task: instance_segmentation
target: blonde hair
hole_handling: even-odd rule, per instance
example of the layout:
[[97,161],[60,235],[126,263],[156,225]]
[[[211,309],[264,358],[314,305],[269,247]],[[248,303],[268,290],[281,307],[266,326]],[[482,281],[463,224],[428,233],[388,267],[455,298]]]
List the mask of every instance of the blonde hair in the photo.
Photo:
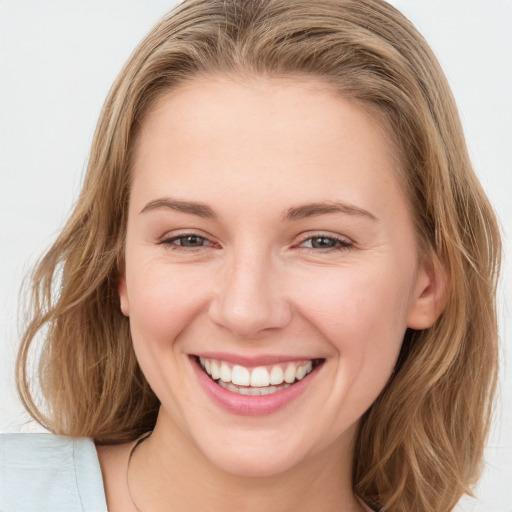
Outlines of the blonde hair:
[[[259,76],[305,76],[328,81],[339,94],[373,110],[385,123],[388,134],[396,147],[402,164],[402,181],[413,210],[420,248],[447,275],[449,294],[444,312],[430,329],[407,332],[394,374],[385,389],[361,420],[355,453],[353,483],[356,493],[368,503],[392,511],[449,511],[478,478],[497,376],[497,330],[495,292],[500,256],[500,237],[494,214],[472,169],[454,101],[445,78],[430,48],[409,21],[394,8],[380,0],[186,0],[158,24],[135,50],[110,91],[100,117],[81,194],[67,225],[33,272],[31,316],[19,352],[17,370],[19,393],[29,413],[54,433],[92,437],[99,443],[118,443],[132,440],[155,425],[159,402],[139,369],[132,347],[128,320],[121,314],[116,282],[122,264],[130,186],[130,164],[137,130],[149,108],[161,94],[194,77],[225,72]],[[47,410],[37,404],[31,391],[27,361],[32,343],[43,333],[39,378]]]

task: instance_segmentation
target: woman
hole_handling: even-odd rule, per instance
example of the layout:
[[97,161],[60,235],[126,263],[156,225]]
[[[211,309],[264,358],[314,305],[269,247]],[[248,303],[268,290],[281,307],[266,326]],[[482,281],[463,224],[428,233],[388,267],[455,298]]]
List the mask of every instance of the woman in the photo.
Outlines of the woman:
[[[438,63],[419,34],[395,9],[380,1],[269,2],[185,1],[154,28],[131,57],[111,91],[99,121],[83,189],[70,221],[34,273],[34,310],[19,356],[19,389],[30,413],[53,432],[96,442],[44,436],[33,441],[35,448],[17,437],[3,442],[4,459],[50,460],[54,468],[72,467],[78,475],[73,487],[55,472],[43,483],[36,478],[20,487],[22,467],[6,474],[3,508],[30,509],[30,499],[60,500],[68,511],[74,499],[90,510],[218,510],[266,508],[272,510],[450,510],[477,478],[496,378],[496,327],[494,295],[500,248],[495,217],[471,169],[454,103]],[[41,363],[41,386],[50,410],[36,405],[28,387],[26,365],[31,342],[42,329],[46,330]]]

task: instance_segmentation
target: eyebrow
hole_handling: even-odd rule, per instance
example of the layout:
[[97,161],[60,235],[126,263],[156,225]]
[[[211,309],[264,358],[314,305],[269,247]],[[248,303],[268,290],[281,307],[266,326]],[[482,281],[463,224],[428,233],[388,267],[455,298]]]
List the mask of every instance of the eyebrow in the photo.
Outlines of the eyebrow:
[[203,218],[211,219],[215,219],[218,217],[210,207],[203,203],[177,200],[168,198],[161,198],[150,201],[146,204],[141,211],[140,214],[157,209],[168,209],[190,214],[196,215]]
[[284,220],[297,220],[333,213],[341,213],[356,216],[360,216],[368,218],[374,221],[378,221],[377,217],[368,211],[350,204],[339,201],[329,201],[325,202],[310,203],[290,208],[283,217]]
[[[350,204],[339,201],[329,201],[327,202],[318,202],[301,205],[288,209],[286,213],[282,216],[282,220],[296,220],[328,214],[335,213],[341,213],[350,215],[366,217],[374,221],[378,221],[377,217],[368,211]],[[184,213],[196,215],[203,218],[210,219],[217,219],[217,215],[206,203],[185,201],[167,198],[160,198],[151,201],[146,204],[141,211],[140,214],[157,209],[169,209]]]

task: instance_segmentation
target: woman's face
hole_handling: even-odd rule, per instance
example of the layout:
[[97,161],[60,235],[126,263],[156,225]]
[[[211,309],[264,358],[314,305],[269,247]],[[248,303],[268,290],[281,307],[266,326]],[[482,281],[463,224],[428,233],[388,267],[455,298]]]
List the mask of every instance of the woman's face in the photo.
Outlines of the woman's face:
[[383,130],[375,119],[315,80],[282,79],[245,81],[219,77],[193,81],[161,98],[143,122],[136,147],[126,242],[125,271],[119,286],[122,310],[130,319],[134,347],[142,369],[162,405],[159,422],[177,428],[191,448],[225,471],[247,475],[273,475],[309,461],[350,455],[358,420],[383,389],[393,370],[406,328],[424,328],[432,323],[431,275],[419,260],[410,209],[397,179],[397,164]]

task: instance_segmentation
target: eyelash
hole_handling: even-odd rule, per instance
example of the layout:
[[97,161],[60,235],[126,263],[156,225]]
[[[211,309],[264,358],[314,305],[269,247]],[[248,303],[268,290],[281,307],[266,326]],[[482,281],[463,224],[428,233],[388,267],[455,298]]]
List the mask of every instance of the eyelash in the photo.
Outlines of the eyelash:
[[320,239],[334,242],[334,245],[330,247],[319,248],[311,247],[302,247],[303,249],[317,253],[319,252],[326,253],[348,250],[354,246],[354,243],[347,239],[339,236],[318,232],[320,233],[307,233],[302,240],[298,245],[300,247],[306,242]]
[[[201,249],[211,246],[215,246],[215,244],[209,242],[208,238],[198,234],[194,233],[184,233],[168,238],[163,239],[159,243],[165,246],[169,250],[186,252],[187,251]],[[181,245],[176,243],[177,241],[186,239],[192,237],[200,239],[204,242],[208,242],[206,244],[204,243],[198,246],[187,246]]]
[[[337,252],[347,250],[353,247],[354,243],[347,239],[335,235],[318,232],[304,234],[302,239],[295,247],[317,254],[320,252],[325,253]],[[186,252],[193,250],[199,250],[208,247],[219,247],[214,243],[210,242],[207,237],[191,232],[193,233],[184,233],[168,238],[163,239],[159,243],[168,249],[173,251]],[[325,241],[330,241],[333,245],[321,248],[317,247],[306,247],[302,245],[309,241],[313,244],[315,239],[321,239]],[[182,240],[193,237],[202,241],[202,245],[194,246],[187,246],[175,243]]]

